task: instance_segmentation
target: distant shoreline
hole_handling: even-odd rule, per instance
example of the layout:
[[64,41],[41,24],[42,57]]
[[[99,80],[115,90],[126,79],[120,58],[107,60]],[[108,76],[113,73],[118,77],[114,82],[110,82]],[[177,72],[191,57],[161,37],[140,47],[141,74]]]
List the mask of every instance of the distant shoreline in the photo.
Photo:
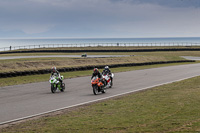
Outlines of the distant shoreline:
[[20,37],[22,38],[18,37],[20,38],[0,38],[0,40],[3,39],[165,39],[170,38],[168,39],[181,38],[179,39],[184,38],[200,38],[200,37]]

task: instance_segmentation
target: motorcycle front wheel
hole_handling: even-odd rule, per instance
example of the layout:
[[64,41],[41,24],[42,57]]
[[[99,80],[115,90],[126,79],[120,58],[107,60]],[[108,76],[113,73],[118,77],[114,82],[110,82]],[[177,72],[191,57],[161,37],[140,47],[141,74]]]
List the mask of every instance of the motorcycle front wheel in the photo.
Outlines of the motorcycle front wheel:
[[56,87],[54,87],[54,84],[51,84],[51,92],[54,93],[56,92]]
[[94,95],[97,95],[98,93],[98,86],[96,85],[93,86],[93,91]]

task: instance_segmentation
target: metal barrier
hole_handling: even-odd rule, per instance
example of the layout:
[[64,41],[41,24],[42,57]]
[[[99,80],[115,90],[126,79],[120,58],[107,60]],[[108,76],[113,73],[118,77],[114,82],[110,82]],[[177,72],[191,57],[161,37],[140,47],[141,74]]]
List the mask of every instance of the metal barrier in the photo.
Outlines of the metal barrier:
[[117,47],[142,47],[146,46],[150,47],[167,46],[173,46],[171,47],[178,46],[178,47],[181,46],[189,47],[194,46],[200,46],[200,42],[198,43],[182,42],[164,42],[162,43],[89,43],[73,44],[50,44],[34,45],[18,46],[13,46],[0,48],[0,51],[18,50],[21,49],[30,49],[47,48],[55,48],[72,47]]

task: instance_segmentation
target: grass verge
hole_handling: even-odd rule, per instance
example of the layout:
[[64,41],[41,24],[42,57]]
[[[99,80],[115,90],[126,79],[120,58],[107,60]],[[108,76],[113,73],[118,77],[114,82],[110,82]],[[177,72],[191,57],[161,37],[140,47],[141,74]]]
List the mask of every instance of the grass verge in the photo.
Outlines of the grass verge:
[[149,56],[145,56],[139,55],[141,56],[120,57],[99,58],[66,58],[62,57],[56,58],[55,57],[49,58],[34,58],[28,59],[30,58],[18,59],[0,60],[0,72],[8,72],[17,71],[34,70],[49,69],[53,66],[56,66],[57,68],[70,67],[84,66],[93,65],[108,65],[115,64],[134,63],[152,62],[159,61],[169,61],[182,60],[184,59],[176,56],[171,57],[169,56],[153,56],[147,55]]
[[[2,78],[0,83],[0,87],[15,85],[30,83],[46,81],[48,81],[50,74],[41,74],[43,75],[38,75],[22,76],[18,77]],[[199,63],[199,61],[195,62],[183,63],[177,63],[163,64],[153,65],[139,66],[127,67],[111,68],[112,72],[116,73],[118,72],[129,71],[145,69],[161,67],[177,65],[191,64],[195,63]],[[71,78],[83,76],[89,76],[91,75],[93,71],[92,70],[89,70],[85,71],[80,71],[68,72],[62,73],[60,74],[64,76],[64,78]],[[102,72],[102,69],[100,69],[100,72]]]
[[93,104],[77,108],[73,110],[67,110],[63,111],[63,113],[52,116],[46,117],[42,117],[38,119],[28,121],[0,129],[0,132],[14,132],[27,133],[25,132],[33,133],[38,132],[42,133],[47,132],[57,132],[61,133],[68,132],[68,133],[73,132],[79,133],[85,132],[90,133],[94,132],[98,133],[105,132],[113,133],[134,132],[174,132],[200,132],[200,115],[199,110],[200,106],[199,101],[200,103],[200,81],[199,83],[200,77],[197,77],[173,83],[134,93],[114,98]]
[[[57,68],[70,67],[84,66],[91,65],[105,65],[129,63],[140,63],[145,62],[164,61],[168,61],[185,60],[179,56],[200,56],[200,52],[198,51],[175,51],[173,52],[125,52],[127,53],[122,52],[118,52],[98,53],[89,52],[86,54],[91,55],[135,55],[137,56],[123,57],[102,58],[66,58],[62,57],[58,58],[53,57],[51,58],[36,58],[18,59],[0,60],[0,72],[8,72],[21,71],[38,70],[45,69],[49,69],[53,66],[56,66]],[[73,54],[73,55],[77,54],[81,55],[81,53],[37,53],[37,55],[62,55]],[[21,53],[19,54],[11,54],[7,56],[13,55],[11,56],[28,56],[35,55],[35,53]]]

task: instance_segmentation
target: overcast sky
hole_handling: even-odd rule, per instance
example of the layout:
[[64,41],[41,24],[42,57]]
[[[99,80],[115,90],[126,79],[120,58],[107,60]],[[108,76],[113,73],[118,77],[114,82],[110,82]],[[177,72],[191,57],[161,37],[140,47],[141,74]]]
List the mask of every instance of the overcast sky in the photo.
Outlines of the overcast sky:
[[118,37],[122,38],[155,37],[200,37],[200,0],[0,0],[0,38],[41,38],[45,37],[90,38],[101,38]]

